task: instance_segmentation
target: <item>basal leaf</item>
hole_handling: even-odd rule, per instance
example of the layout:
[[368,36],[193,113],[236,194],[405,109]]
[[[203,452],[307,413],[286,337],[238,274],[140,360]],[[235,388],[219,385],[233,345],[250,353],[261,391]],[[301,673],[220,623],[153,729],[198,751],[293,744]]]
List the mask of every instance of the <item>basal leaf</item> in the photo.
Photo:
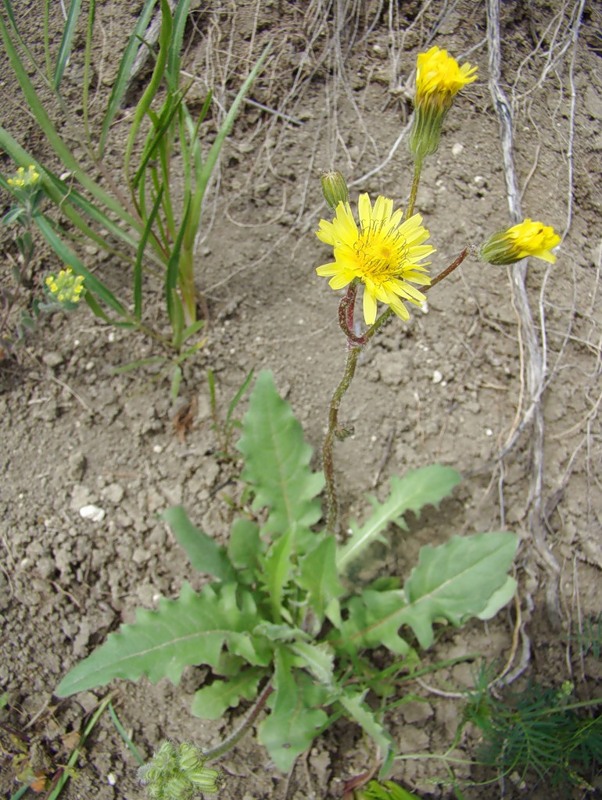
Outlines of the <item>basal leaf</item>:
[[274,692],[267,703],[271,710],[268,717],[262,721],[258,727],[258,736],[260,741],[267,749],[277,768],[283,772],[288,772],[292,767],[297,757],[308,748],[327,722],[328,718],[324,711],[310,706],[302,685],[298,685],[292,665],[292,656],[281,648],[276,654],[276,667],[273,680]]
[[452,490],[461,480],[459,473],[448,467],[435,464],[410,472],[402,478],[395,477],[391,478],[391,491],[388,499],[383,504],[372,498],[373,512],[363,525],[352,524],[352,536],[339,551],[337,562],[340,571],[345,571],[350,563],[360,555],[365,548],[377,540],[382,540],[380,534],[392,521],[402,528],[406,527],[402,516],[408,511],[418,514],[425,505],[436,505],[445,497],[450,494]]
[[316,645],[302,641],[296,641],[288,646],[288,649],[298,657],[296,666],[307,670],[322,684],[329,687],[333,684],[333,677],[334,655],[331,646],[326,643]]
[[320,622],[324,620],[325,611],[331,601],[341,596],[345,591],[338,577],[336,561],[336,541],[333,535],[327,535],[308,553],[303,557],[300,563],[300,573],[297,579],[297,583],[308,592],[311,605],[315,614]]
[[260,537],[260,528],[254,521],[243,518],[237,518],[232,525],[227,550],[229,559],[238,572],[241,579],[241,571],[250,570],[251,576],[255,574],[259,566],[259,562],[263,547]]
[[437,547],[426,546],[421,549],[418,564],[411,573],[404,587],[407,604],[400,612],[399,623],[411,625],[422,647],[430,647],[434,638],[432,624],[437,618],[444,618],[458,627],[467,617],[480,615],[487,607],[493,595],[507,584],[507,573],[511,566],[518,544],[518,536],[505,532],[483,533],[465,537],[454,536],[444,545]]
[[183,507],[178,506],[167,509],[162,516],[170,526],[178,542],[184,549],[192,565],[197,571],[211,575],[224,582],[236,580],[235,570],[229,560],[224,547],[218,545],[213,538],[194,526]]
[[240,671],[237,675],[227,680],[215,680],[211,685],[202,688],[195,693],[191,706],[191,710],[194,715],[200,718],[214,720],[220,718],[228,708],[234,708],[238,706],[241,699],[252,700],[256,697],[259,682],[266,674],[264,670],[257,668],[249,668]]
[[321,508],[317,497],[324,484],[322,473],[313,473],[309,467],[312,451],[304,439],[302,428],[294,416],[289,404],[282,399],[276,390],[271,373],[263,370],[257,378],[250,400],[249,408],[243,419],[243,432],[237,447],[246,459],[242,477],[254,491],[254,509],[268,508],[268,518],[263,528],[264,532],[279,535],[291,530],[294,536],[293,549],[297,550],[298,540],[302,536],[309,541],[312,534],[307,529],[321,517]]
[[489,620],[499,612],[515,595],[517,587],[517,581],[511,576],[507,576],[505,583],[496,591],[491,595],[485,608],[476,616],[481,620]]
[[199,595],[185,582],[180,597],[174,600],[161,599],[158,611],[138,610],[135,623],[120,626],[119,632],[110,635],[105,644],[76,666],[63,678],[56,691],[57,696],[65,696],[103,685],[115,678],[137,679],[144,675],[153,683],[166,676],[175,684],[179,682],[184,666],[203,664],[217,667],[223,646],[240,655],[246,655],[253,664],[262,664],[268,658],[263,641],[252,639],[249,633],[260,621],[252,596],[242,592],[233,584],[206,586]]
[[363,694],[357,693],[353,693],[348,690],[339,696],[338,701],[344,708],[348,715],[357,722],[368,735],[375,742],[379,749],[381,758],[386,765],[389,762],[393,743],[391,736],[382,725],[368,705],[364,703]]
[[263,561],[263,573],[262,577],[272,609],[274,620],[281,620],[283,611],[282,600],[284,589],[289,580],[292,568],[291,556],[292,546],[292,531],[288,532],[272,543]]
[[330,637],[336,649],[351,653],[383,646],[399,655],[406,655],[410,650],[409,644],[399,636],[399,616],[405,602],[402,590],[378,591],[365,589],[361,595],[353,597],[345,604],[346,618],[337,631],[333,631]]

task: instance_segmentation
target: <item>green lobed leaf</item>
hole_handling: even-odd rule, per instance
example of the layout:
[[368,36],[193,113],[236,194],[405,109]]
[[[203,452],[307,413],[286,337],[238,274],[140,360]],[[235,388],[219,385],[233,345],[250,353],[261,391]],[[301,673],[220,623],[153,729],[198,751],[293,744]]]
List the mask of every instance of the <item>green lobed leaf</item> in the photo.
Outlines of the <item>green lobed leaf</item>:
[[216,680],[210,685],[202,688],[195,693],[191,706],[191,710],[194,715],[200,718],[214,720],[220,718],[228,708],[236,708],[242,699],[250,701],[256,697],[259,682],[266,674],[265,670],[258,668],[249,668],[239,671],[237,675],[227,680]]
[[326,643],[318,644],[314,644],[302,641],[296,641],[288,645],[288,649],[297,656],[296,666],[305,669],[310,673],[322,684],[328,687],[332,686],[334,679],[333,673],[334,663],[334,654],[330,645]]
[[391,652],[404,656],[410,651],[410,646],[398,633],[400,625],[399,614],[405,603],[402,590],[377,591],[366,589],[358,596],[354,596],[345,604],[346,618],[330,638],[337,650],[352,653],[385,645]]
[[145,675],[153,684],[165,676],[175,684],[179,682],[184,666],[203,664],[217,668],[223,646],[257,666],[269,663],[269,650],[263,641],[253,637],[249,633],[260,621],[252,596],[232,584],[214,587],[208,584],[199,595],[185,582],[179,598],[174,600],[162,598],[157,611],[138,610],[135,623],[122,625],[117,633],[109,635],[106,643],[77,665],[65,676],[57,688],[56,694],[62,697],[103,685],[115,678],[138,679]]
[[448,496],[461,479],[459,473],[448,467],[435,464],[409,472],[404,478],[392,477],[391,482],[391,490],[388,498],[383,504],[371,497],[373,512],[363,525],[358,527],[357,523],[352,523],[352,535],[345,545],[339,550],[337,561],[339,571],[345,571],[352,560],[356,559],[374,541],[383,540],[379,533],[392,522],[403,528],[406,527],[403,517],[406,512],[411,511],[418,514],[425,505],[437,505],[444,497]]
[[308,592],[311,605],[316,616],[320,622],[324,619],[326,609],[332,601],[344,594],[345,590],[339,580],[336,562],[336,540],[334,536],[327,535],[309,552],[300,560],[300,573],[296,581],[299,586]]
[[504,584],[496,591],[491,595],[485,608],[476,616],[481,620],[485,621],[492,618],[513,598],[516,593],[517,586],[517,582],[512,576],[508,576]]
[[348,689],[338,697],[338,702],[342,705],[349,716],[357,722],[371,739],[375,742],[379,749],[384,768],[389,766],[393,748],[393,741],[390,735],[382,725],[375,714],[364,701],[364,693],[355,693]]
[[232,525],[227,551],[230,561],[237,570],[249,570],[255,573],[259,566],[259,558],[262,552],[262,546],[259,526],[254,521],[243,518],[237,518]]
[[263,560],[263,566],[261,578],[265,586],[272,610],[274,620],[281,620],[284,611],[282,601],[284,590],[289,580],[292,570],[291,554],[292,550],[292,531],[288,532],[272,543]]
[[268,717],[262,721],[258,727],[258,738],[267,749],[277,768],[283,772],[288,772],[292,767],[297,757],[307,749],[326,724],[328,719],[324,710],[311,707],[312,698],[311,685],[309,693],[305,691],[306,685],[304,681],[297,683],[296,675],[292,667],[292,655],[280,648],[276,653],[275,663],[276,667],[273,680],[274,692],[267,702],[271,710]]
[[162,516],[170,526],[178,542],[184,549],[192,565],[197,571],[211,575],[224,582],[236,580],[236,574],[223,546],[219,546],[213,538],[193,525],[183,507],[179,506],[167,509]]
[[407,604],[400,612],[399,621],[412,627],[422,647],[429,647],[434,639],[432,624],[437,618],[445,618],[457,627],[469,617],[478,615],[485,611],[493,595],[507,585],[507,573],[511,566],[519,543],[518,535],[506,532],[493,532],[464,537],[454,536],[444,545],[437,547],[426,546],[421,549],[418,564],[413,570],[405,584],[404,588]]
[[255,495],[253,507],[257,509],[268,507],[268,518],[262,529],[267,533],[281,535],[290,530],[294,535],[293,550],[297,550],[299,537],[311,542],[313,535],[307,529],[321,517],[321,508],[317,497],[324,484],[322,473],[313,473],[309,467],[312,451],[304,439],[301,426],[294,416],[289,404],[284,401],[277,392],[270,372],[262,371],[257,378],[250,400],[249,408],[243,419],[243,432],[237,447],[246,459],[242,477],[251,487]]

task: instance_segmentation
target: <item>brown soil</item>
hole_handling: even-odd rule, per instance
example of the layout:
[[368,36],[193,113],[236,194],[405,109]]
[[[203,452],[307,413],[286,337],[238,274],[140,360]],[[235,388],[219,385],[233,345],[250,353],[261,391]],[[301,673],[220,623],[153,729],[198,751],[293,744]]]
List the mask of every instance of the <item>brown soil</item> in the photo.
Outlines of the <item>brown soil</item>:
[[[324,432],[327,403],[342,370],[346,346],[336,320],[338,299],[313,270],[330,257],[313,233],[325,211],[318,180],[320,168],[338,167],[353,183],[353,189],[407,200],[412,166],[400,133],[408,121],[415,54],[434,43],[479,66],[479,81],[467,89],[450,114],[440,150],[426,165],[418,202],[437,249],[432,270],[438,273],[462,248],[509,223],[499,126],[489,93],[485,3],[342,3],[346,16],[319,2],[199,3],[187,34],[186,70],[198,78],[199,103],[212,85],[217,116],[269,40],[274,54],[249,97],[272,111],[247,104],[226,146],[205,213],[205,233],[199,245],[198,278],[210,308],[206,344],[187,366],[178,406],[170,405],[168,382],[146,370],[117,374],[114,368],[156,352],[148,340],[101,324],[85,310],[47,320],[0,363],[1,686],[7,705],[0,713],[0,785],[7,797],[15,791],[15,731],[22,732],[33,766],[51,774],[66,761],[64,735],[80,728],[104,691],[59,701],[51,694],[62,676],[140,606],[153,608],[159,596],[176,596],[184,579],[199,585],[159,515],[168,506],[183,502],[195,522],[220,540],[228,531],[228,482],[236,468],[217,459],[218,443],[212,430],[206,372],[214,370],[223,410],[251,369],[270,368],[318,453]],[[428,312],[416,311],[408,325],[394,320],[366,349],[341,414],[356,432],[335,449],[343,513],[362,517],[368,493],[385,494],[389,476],[436,461],[451,465],[466,476],[459,492],[407,533],[396,532],[377,569],[405,573],[425,542],[444,542],[451,533],[509,528],[523,537],[517,565],[519,619],[511,607],[489,625],[478,623],[445,634],[427,658],[433,662],[472,652],[548,686],[572,680],[579,699],[600,695],[600,662],[576,643],[585,620],[600,615],[599,581],[602,564],[601,435],[599,418],[602,324],[599,310],[602,86],[596,3],[502,4],[503,86],[514,107],[515,161],[524,214],[551,224],[564,236],[556,265],[531,262],[526,287],[546,357],[541,514],[533,516],[534,458],[528,394],[528,361],[510,270],[469,262],[429,294]],[[279,775],[251,736],[221,763],[228,779],[222,796],[235,799],[340,797],[344,781],[372,766],[372,748],[355,727],[338,722],[288,777]],[[191,717],[187,706],[204,673],[190,668],[180,686],[116,683],[114,702],[123,725],[146,756],[166,737],[211,746],[231,730],[237,715],[212,725]],[[445,753],[464,709],[461,692],[475,682],[479,661],[435,673],[386,718],[401,753]],[[89,740],[64,798],[136,798],[145,796],[136,779],[136,765],[106,713]],[[100,43],[95,63],[99,104],[114,79],[118,53],[135,20],[128,3],[106,2],[99,6]],[[2,58],[2,125],[40,160],[51,159]],[[427,798],[450,798],[449,774],[441,760],[399,760],[393,776]],[[594,797],[586,790],[560,790],[508,778],[503,787],[467,785],[464,797]],[[114,287],[127,291],[122,266],[98,259],[94,248],[81,248],[87,264]],[[186,437],[177,437],[172,420],[178,407],[194,399],[197,415]],[[19,11],[27,40],[39,45],[39,19],[24,2]],[[61,265],[39,245],[35,284]],[[77,112],[80,74],[72,65],[66,96]],[[106,512],[102,523],[81,519],[79,508],[93,502]],[[147,293],[148,314],[163,314],[158,286]],[[121,129],[118,125],[108,167],[118,174]],[[475,757],[475,736],[463,737],[455,755]],[[492,776],[463,766],[455,774],[470,782]],[[6,255],[15,253],[10,228],[0,231]],[[15,288],[7,269],[1,285]]]

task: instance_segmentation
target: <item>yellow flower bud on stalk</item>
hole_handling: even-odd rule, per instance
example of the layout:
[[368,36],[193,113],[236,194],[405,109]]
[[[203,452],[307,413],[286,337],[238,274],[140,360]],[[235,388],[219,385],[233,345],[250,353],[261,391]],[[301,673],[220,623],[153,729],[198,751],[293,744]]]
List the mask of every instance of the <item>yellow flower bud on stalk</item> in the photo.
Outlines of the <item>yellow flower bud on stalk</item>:
[[340,172],[336,171],[322,172],[321,179],[322,191],[325,199],[332,210],[336,210],[339,202],[349,203],[349,193],[347,185],[344,178]]
[[485,262],[496,265],[505,265],[514,263],[526,257],[534,257],[539,258],[549,263],[555,263],[557,257],[550,251],[560,243],[560,237],[551,226],[547,226],[540,222],[527,218],[522,222],[510,228],[494,233],[480,249],[480,258]]
[[455,95],[466,85],[475,81],[477,77],[477,67],[466,63],[461,66],[446,51],[434,46],[428,51],[417,56],[417,64],[415,106],[414,120],[409,140],[409,149],[417,162],[422,162],[425,156],[435,153],[438,148],[443,121],[453,102]]

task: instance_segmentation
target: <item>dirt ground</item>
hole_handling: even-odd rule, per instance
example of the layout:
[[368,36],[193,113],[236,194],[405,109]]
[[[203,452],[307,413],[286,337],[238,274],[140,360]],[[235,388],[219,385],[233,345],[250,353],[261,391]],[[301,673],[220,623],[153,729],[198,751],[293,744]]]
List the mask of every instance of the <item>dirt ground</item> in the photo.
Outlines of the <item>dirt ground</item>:
[[[321,216],[329,216],[318,186],[320,169],[339,168],[357,191],[388,195],[403,206],[408,197],[412,167],[405,143],[416,53],[435,44],[479,67],[479,80],[464,91],[449,116],[440,150],[426,165],[417,203],[437,249],[431,272],[440,272],[465,246],[510,223],[499,124],[490,94],[486,4],[467,0],[423,2],[214,2],[196,6],[186,36],[186,71],[196,79],[199,106],[211,85],[216,120],[269,40],[273,51],[225,147],[206,207],[196,275],[209,309],[205,346],[187,367],[179,401],[171,404],[167,380],[148,369],[116,374],[116,368],[156,352],[149,340],[99,323],[86,309],[51,317],[0,363],[0,612],[1,789],[7,798],[16,791],[12,729],[25,733],[32,763],[50,775],[65,762],[65,734],[78,729],[106,691],[59,700],[51,694],[65,672],[140,607],[154,608],[159,596],[175,596],[185,579],[200,585],[159,515],[172,504],[183,503],[196,524],[220,540],[226,535],[236,466],[219,461],[210,412],[207,369],[215,371],[222,413],[251,368],[269,368],[300,420],[318,459],[329,399],[342,371],[346,347],[336,319],[338,298],[314,272],[330,255],[313,233]],[[443,542],[453,533],[508,529],[521,534],[518,601],[490,623],[447,631],[425,658],[429,663],[474,652],[514,676],[556,686],[570,679],[580,700],[600,696],[601,661],[579,643],[588,620],[599,618],[602,529],[600,394],[602,340],[600,315],[602,95],[600,11],[595,2],[502,3],[502,84],[514,112],[514,156],[523,214],[552,225],[563,236],[556,264],[529,263],[526,286],[545,366],[543,391],[534,404],[542,409],[543,447],[534,428],[528,348],[511,270],[470,261],[429,294],[428,309],[391,323],[367,346],[341,414],[356,430],[335,452],[343,514],[362,518],[370,492],[384,497],[390,476],[434,462],[452,465],[466,478],[451,500],[393,539],[376,570],[408,573],[422,544]],[[228,777],[221,796],[232,799],[340,797],[344,781],[372,766],[373,749],[354,726],[337,723],[287,777],[279,774],[250,735],[220,764]],[[190,668],[179,686],[116,683],[114,702],[120,719],[145,757],[166,737],[211,747],[233,728],[237,715],[209,724],[192,717],[188,705],[205,672]],[[386,719],[402,755],[446,753],[464,710],[464,690],[474,685],[479,664],[476,658],[411,685],[412,700],[391,710]],[[64,798],[143,798],[133,759],[106,713],[90,737],[76,772],[63,794]],[[115,77],[118,52],[133,27],[140,3],[99,2],[95,103],[101,104]],[[456,771],[466,798],[580,798],[602,796],[586,789],[560,790],[511,775],[502,783],[479,787],[491,774],[462,765]],[[2,125],[42,162],[55,164],[25,107],[4,56],[0,62]],[[425,798],[454,797],[444,761],[423,757],[397,760],[393,776]],[[79,255],[116,290],[128,292],[125,270],[89,245]],[[24,36],[36,48],[40,43],[40,16],[33,1],[17,5]],[[36,285],[61,266],[40,241],[35,272]],[[178,438],[172,422],[178,407],[197,405],[192,429]],[[77,109],[81,76],[75,61],[67,75],[67,99]],[[107,166],[118,176],[123,130],[117,124]],[[162,315],[159,283],[146,293],[148,315]],[[477,736],[468,732],[453,753],[474,759]],[[12,229],[1,229],[5,265],[15,253]],[[101,522],[83,519],[78,510],[92,503],[106,512]],[[129,118],[143,83],[133,85],[122,119]],[[0,286],[15,289],[8,267],[0,277]]]

